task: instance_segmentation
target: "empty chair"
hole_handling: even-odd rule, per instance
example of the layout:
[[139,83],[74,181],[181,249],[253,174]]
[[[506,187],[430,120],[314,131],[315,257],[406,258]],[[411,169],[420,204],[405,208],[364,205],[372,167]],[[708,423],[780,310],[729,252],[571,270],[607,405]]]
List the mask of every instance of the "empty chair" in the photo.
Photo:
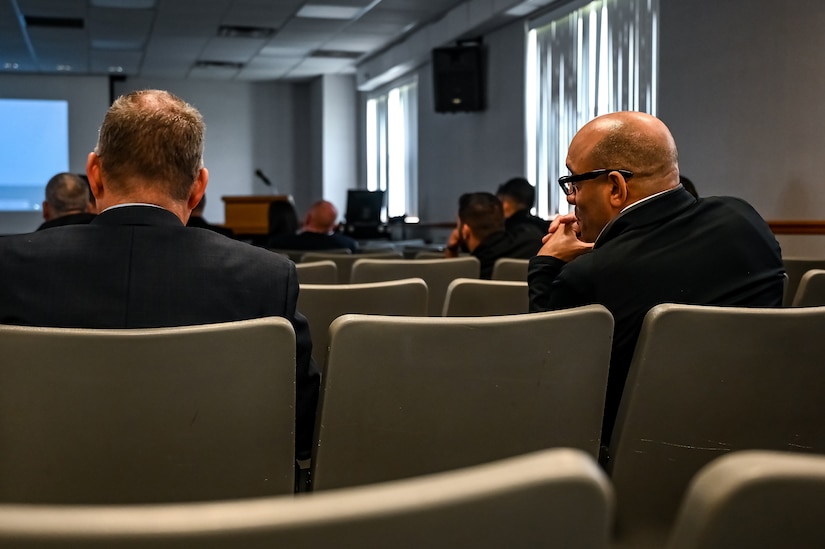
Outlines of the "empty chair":
[[825,530],[822,525],[825,502],[825,456],[802,455],[782,452],[743,451],[719,458],[701,470],[691,483],[682,505],[668,545],[668,549],[726,549],[739,547],[758,548],[774,548],[787,547],[812,549],[825,547]]
[[413,277],[422,278],[427,284],[429,295],[428,315],[433,316],[441,316],[448,286],[455,278],[479,278],[480,264],[477,258],[470,256],[455,258],[398,260],[384,260],[360,259],[353,265],[351,279],[353,283],[375,282]]
[[287,547],[294,549],[326,549],[356,547],[405,549],[470,547],[478,549],[565,547],[605,549],[612,510],[611,490],[608,481],[589,456],[570,449],[553,449],[462,470],[384,484],[316,494],[195,504],[94,507],[0,505],[0,547],[35,548],[115,547],[119,549],[153,549],[157,547],[184,549],[264,549]]
[[[545,448],[564,446],[578,448],[597,456],[613,324],[611,313],[601,306],[591,306],[545,313],[475,318],[435,318],[346,315],[335,320],[330,327],[330,344],[316,427],[318,438],[312,461],[314,489],[327,489],[402,478],[468,466]],[[578,346],[574,356],[569,351],[570,334],[576,334]]]
[[797,288],[792,304],[793,307],[825,306],[825,270],[819,269],[813,269],[804,274]]
[[825,324],[825,307],[760,309],[665,304],[654,307],[645,318],[620,405],[610,451],[610,469],[617,496],[618,545],[631,547],[662,546],[688,482],[699,469],[718,456],[738,450],[761,449],[825,452],[825,430],[823,424],[825,373],[822,362],[825,351],[822,329]]
[[226,499],[292,493],[294,489],[295,336],[291,324],[283,318],[267,318],[226,323],[172,328],[136,329],[79,329],[0,326],[0,449],[0,501],[24,503],[83,504],[150,503]]
[[423,280],[416,278],[393,281],[359,284],[301,285],[297,308],[307,318],[313,343],[313,356],[317,364],[323,369],[326,359],[329,325],[339,316],[350,313],[416,316],[425,316],[427,311],[427,287]]
[[788,258],[783,258],[783,263],[785,267],[787,276],[787,282],[785,288],[783,304],[788,307],[792,304],[802,277],[807,271],[815,269],[825,269],[825,258],[799,258],[792,257]]
[[319,260],[310,262],[296,263],[296,269],[298,281],[301,286],[308,284],[335,284],[338,280],[336,263],[330,260]]
[[495,261],[492,276],[492,280],[527,281],[527,276],[529,263],[528,259],[505,258],[501,258]]
[[343,284],[351,283],[351,273],[353,264],[357,261],[363,258],[378,259],[382,260],[387,259],[400,259],[403,257],[400,251],[383,251],[371,253],[345,254],[332,254],[326,252],[307,252],[303,257],[303,261],[309,261],[330,260],[335,262],[338,270],[338,283]]
[[529,303],[527,282],[502,281],[460,278],[452,281],[448,287],[444,305],[443,316],[485,316],[529,313]]

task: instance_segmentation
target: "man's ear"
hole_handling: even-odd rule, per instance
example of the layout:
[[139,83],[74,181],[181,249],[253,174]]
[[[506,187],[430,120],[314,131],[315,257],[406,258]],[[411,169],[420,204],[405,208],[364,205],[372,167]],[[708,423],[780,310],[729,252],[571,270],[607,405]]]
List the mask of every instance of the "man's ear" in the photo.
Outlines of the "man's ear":
[[628,191],[626,179],[617,171],[613,171],[608,174],[610,185],[610,202],[612,206],[619,209],[624,208],[628,199]]
[[195,181],[191,189],[187,204],[188,208],[190,211],[195,208],[204,196],[208,182],[208,170],[205,168],[201,168]]
[[96,200],[100,200],[104,191],[102,184],[100,169],[100,157],[94,152],[90,152],[87,158],[86,173],[92,194]]
[[51,207],[47,201],[43,201],[42,204],[42,209],[43,219],[47,221],[51,219],[52,217]]

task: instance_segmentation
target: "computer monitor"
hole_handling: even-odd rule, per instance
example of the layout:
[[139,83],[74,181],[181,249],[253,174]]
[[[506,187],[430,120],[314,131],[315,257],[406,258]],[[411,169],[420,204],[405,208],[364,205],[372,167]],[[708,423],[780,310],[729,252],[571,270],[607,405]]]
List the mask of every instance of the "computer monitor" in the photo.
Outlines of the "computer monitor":
[[381,190],[373,191],[348,189],[345,219],[347,225],[358,226],[371,226],[376,227],[381,224],[381,213],[384,203],[385,191]]
[[375,191],[348,189],[345,219],[344,232],[356,239],[386,238],[388,234],[384,225],[381,220],[382,210],[384,205],[385,191],[381,190]]

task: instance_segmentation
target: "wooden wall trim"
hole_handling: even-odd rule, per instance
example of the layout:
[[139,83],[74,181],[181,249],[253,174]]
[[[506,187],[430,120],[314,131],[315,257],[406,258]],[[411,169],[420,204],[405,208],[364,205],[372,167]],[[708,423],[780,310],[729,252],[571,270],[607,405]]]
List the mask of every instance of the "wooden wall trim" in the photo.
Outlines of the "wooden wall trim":
[[789,220],[776,220],[767,222],[774,233],[775,234],[819,235],[825,235],[825,221],[797,220],[787,221]]

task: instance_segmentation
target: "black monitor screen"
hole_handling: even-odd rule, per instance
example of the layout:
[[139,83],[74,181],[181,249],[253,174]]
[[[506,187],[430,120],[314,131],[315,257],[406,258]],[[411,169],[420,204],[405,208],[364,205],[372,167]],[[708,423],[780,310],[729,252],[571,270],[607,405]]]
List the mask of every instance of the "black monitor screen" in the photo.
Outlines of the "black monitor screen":
[[348,225],[362,225],[377,226],[381,224],[381,212],[384,201],[385,191],[381,190],[377,191],[355,190],[348,190],[345,220]]

